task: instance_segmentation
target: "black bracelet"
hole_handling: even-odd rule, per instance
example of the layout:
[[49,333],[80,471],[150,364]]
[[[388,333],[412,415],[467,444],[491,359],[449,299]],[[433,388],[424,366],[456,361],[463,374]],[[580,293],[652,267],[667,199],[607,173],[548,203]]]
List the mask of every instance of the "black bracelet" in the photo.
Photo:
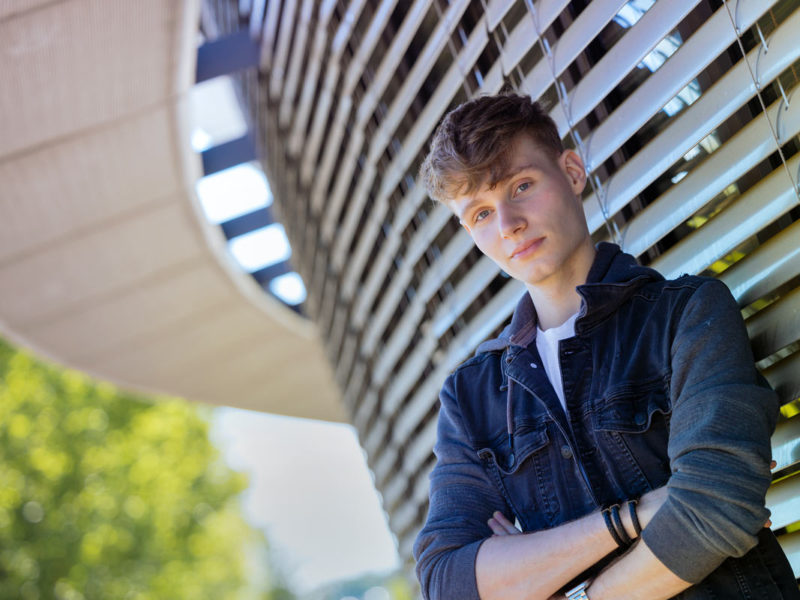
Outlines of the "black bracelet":
[[616,504],[610,507],[612,520],[617,530],[619,536],[622,540],[624,545],[626,548],[630,545],[632,541],[624,527],[621,520],[620,511],[619,513],[620,506]]
[[638,518],[637,510],[636,508],[637,504],[637,500],[628,500],[628,506],[635,533],[638,537],[640,535],[642,530],[640,522]]
[[[602,514],[606,525],[609,532],[614,540],[620,548],[626,548],[627,546],[612,523],[611,514],[613,507],[602,509]],[[615,505],[618,511],[618,505]]]

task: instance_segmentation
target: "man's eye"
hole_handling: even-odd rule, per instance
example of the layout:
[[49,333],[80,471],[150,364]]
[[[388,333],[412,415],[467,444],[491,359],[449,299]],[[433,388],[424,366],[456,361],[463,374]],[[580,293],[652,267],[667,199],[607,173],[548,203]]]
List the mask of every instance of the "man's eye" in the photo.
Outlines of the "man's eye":
[[518,194],[519,193],[526,191],[530,186],[530,182],[523,182],[518,185],[516,190]]
[[490,213],[489,209],[484,209],[475,214],[474,220],[475,222],[480,221],[487,217]]

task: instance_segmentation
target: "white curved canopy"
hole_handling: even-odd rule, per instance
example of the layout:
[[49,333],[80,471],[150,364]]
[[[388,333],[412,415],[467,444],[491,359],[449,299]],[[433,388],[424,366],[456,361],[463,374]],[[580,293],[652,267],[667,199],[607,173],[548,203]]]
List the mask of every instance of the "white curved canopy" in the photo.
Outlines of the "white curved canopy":
[[205,222],[195,196],[194,182],[202,173],[199,157],[191,149],[185,124],[187,94],[194,80],[199,2],[52,0],[13,0],[0,4],[0,321],[0,334],[56,361],[128,388],[183,396],[192,400],[318,419],[343,420],[346,415],[314,327],[269,297],[231,261],[221,231]]

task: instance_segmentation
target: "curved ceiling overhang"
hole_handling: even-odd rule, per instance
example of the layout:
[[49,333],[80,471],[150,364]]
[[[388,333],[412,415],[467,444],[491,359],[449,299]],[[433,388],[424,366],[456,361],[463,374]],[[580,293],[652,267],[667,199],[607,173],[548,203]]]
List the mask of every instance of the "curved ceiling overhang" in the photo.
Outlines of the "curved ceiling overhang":
[[303,417],[342,421],[346,414],[314,326],[269,296],[230,259],[223,233],[204,219],[195,195],[195,181],[203,174],[200,160],[190,147],[186,116],[187,94],[194,81],[200,2],[116,2],[16,0],[0,7],[0,240],[0,334],[55,361],[129,389],[177,395],[193,400]]

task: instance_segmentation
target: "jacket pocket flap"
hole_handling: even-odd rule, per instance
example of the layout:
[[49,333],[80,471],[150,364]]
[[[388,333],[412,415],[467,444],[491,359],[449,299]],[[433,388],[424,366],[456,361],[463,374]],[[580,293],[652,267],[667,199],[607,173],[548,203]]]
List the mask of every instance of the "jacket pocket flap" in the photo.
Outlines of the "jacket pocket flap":
[[514,435],[514,450],[511,449],[507,435],[502,436],[489,446],[479,449],[478,454],[481,459],[485,461],[490,460],[496,464],[501,473],[508,475],[515,473],[524,462],[534,453],[542,449],[549,444],[549,438],[545,424],[541,424],[538,428],[519,431]]
[[644,432],[650,428],[653,416],[657,411],[667,416],[671,411],[671,403],[669,397],[667,385],[664,379],[653,380],[653,381],[630,384],[623,384],[610,389],[603,399],[598,401],[594,410],[594,423],[597,430],[614,431],[632,433]]

